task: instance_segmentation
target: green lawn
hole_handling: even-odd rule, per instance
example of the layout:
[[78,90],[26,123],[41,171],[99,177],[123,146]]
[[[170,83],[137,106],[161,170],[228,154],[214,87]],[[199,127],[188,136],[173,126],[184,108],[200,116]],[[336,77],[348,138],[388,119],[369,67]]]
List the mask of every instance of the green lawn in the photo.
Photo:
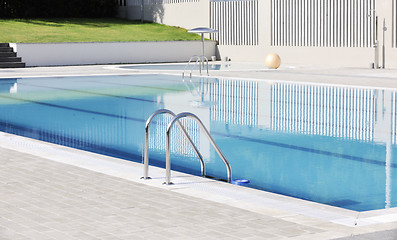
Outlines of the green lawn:
[[127,41],[163,41],[186,40],[200,40],[199,35],[187,33],[186,29],[153,23],[143,23],[135,21],[130,21],[119,19],[10,19],[0,19],[0,42],[25,43],[63,42],[109,42],[118,41],[122,42]]

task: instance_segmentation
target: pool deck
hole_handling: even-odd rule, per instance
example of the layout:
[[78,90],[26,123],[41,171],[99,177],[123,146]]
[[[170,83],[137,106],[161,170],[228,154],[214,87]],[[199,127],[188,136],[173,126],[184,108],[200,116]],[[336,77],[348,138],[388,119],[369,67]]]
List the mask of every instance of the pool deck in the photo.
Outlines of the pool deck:
[[[380,69],[358,68],[325,68],[306,66],[281,66],[278,70],[268,69],[264,66],[259,65],[247,70],[214,71],[210,71],[210,76],[219,76],[236,78],[277,80],[286,81],[308,83],[347,85],[387,88],[397,88],[397,69]],[[132,69],[118,68],[126,65],[90,65],[88,66],[49,67],[41,67],[17,69],[0,69],[0,77],[26,77],[59,76],[82,75],[120,75],[136,73],[152,73],[156,72],[163,73],[172,73],[182,75],[183,70],[167,71],[151,71],[139,69]]]
[[[150,168],[151,180],[139,179],[142,175],[142,164],[122,160],[17,136],[0,132],[0,239],[164,239],[376,239],[397,239],[397,209],[364,212],[360,213],[247,188],[176,172],[172,172],[173,185],[163,185],[165,170],[153,167]],[[303,66],[281,68],[276,70],[228,71],[212,71],[211,75],[231,77],[264,79],[325,84],[336,84],[397,89],[397,70],[383,70],[339,68],[320,69]],[[142,70],[119,70],[116,65],[97,65],[93,66],[27,68],[23,69],[0,69],[0,78],[4,78],[108,74],[115,75],[147,72]]]

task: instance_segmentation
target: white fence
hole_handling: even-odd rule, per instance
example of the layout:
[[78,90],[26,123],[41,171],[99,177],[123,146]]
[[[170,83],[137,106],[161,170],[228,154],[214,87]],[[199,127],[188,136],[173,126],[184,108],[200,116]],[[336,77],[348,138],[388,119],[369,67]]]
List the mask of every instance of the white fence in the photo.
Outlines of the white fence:
[[373,12],[375,8],[375,0],[275,0],[271,0],[272,6],[272,46],[308,46],[331,47],[372,47],[374,42],[374,26],[375,20]]
[[211,19],[210,24],[212,29],[216,29],[220,32],[212,34],[211,38],[218,41],[220,45],[258,45],[258,0],[211,0],[210,5]]
[[392,46],[393,48],[397,48],[397,0],[393,0],[393,5],[392,9],[393,13],[393,18],[392,20],[393,22],[392,27],[393,25],[392,34]]

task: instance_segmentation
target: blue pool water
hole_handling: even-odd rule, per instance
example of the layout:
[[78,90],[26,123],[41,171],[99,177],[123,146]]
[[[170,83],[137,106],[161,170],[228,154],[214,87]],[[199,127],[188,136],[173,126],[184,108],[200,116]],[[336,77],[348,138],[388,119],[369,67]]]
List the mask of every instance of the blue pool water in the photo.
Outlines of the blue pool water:
[[[244,81],[236,79],[195,78],[183,81],[179,76],[149,75],[42,78],[0,79],[0,130],[7,132],[140,162],[142,158],[144,139],[144,125],[147,118],[157,109],[166,108],[176,112],[190,111],[200,117],[231,164],[233,179],[249,179],[251,187],[339,207],[360,211],[397,207],[397,193],[392,189],[397,180],[396,129],[397,93],[391,90],[310,85],[259,81]],[[172,169],[199,175],[201,165],[176,127],[172,137]],[[183,122],[205,158],[208,175],[222,179],[226,179],[226,171],[223,164],[196,125],[188,119]],[[164,133],[169,117],[159,115],[151,127],[150,164],[165,167],[165,144]]]

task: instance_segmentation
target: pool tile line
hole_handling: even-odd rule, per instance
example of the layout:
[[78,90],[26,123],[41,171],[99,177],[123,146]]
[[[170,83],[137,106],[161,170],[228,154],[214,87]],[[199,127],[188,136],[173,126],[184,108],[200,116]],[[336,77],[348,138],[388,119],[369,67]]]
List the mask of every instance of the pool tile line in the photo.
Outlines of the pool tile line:
[[[57,87],[43,86],[31,84],[22,83],[18,83],[18,84],[28,86],[34,87],[41,88],[51,89],[64,91],[81,93],[84,94],[88,94],[98,96],[110,97],[126,99],[139,101],[150,102],[157,102],[157,101],[146,99],[133,97],[123,96],[108,94],[103,94],[105,93],[86,91],[73,89],[61,88]],[[122,84],[108,83],[112,85],[128,86],[135,87],[139,87],[153,89],[168,90],[176,92],[185,92],[186,90],[175,89],[171,89],[155,87],[144,86],[136,85]]]
[[6,96],[0,94],[0,98],[12,99],[13,100],[30,103],[41,105],[49,107],[59,108],[74,111],[83,112],[93,114],[100,115],[108,117],[119,118],[131,120],[141,122],[145,120],[130,117],[113,114],[95,111],[84,109],[77,108],[64,106],[49,103],[41,102],[33,100],[26,99],[14,97]]

